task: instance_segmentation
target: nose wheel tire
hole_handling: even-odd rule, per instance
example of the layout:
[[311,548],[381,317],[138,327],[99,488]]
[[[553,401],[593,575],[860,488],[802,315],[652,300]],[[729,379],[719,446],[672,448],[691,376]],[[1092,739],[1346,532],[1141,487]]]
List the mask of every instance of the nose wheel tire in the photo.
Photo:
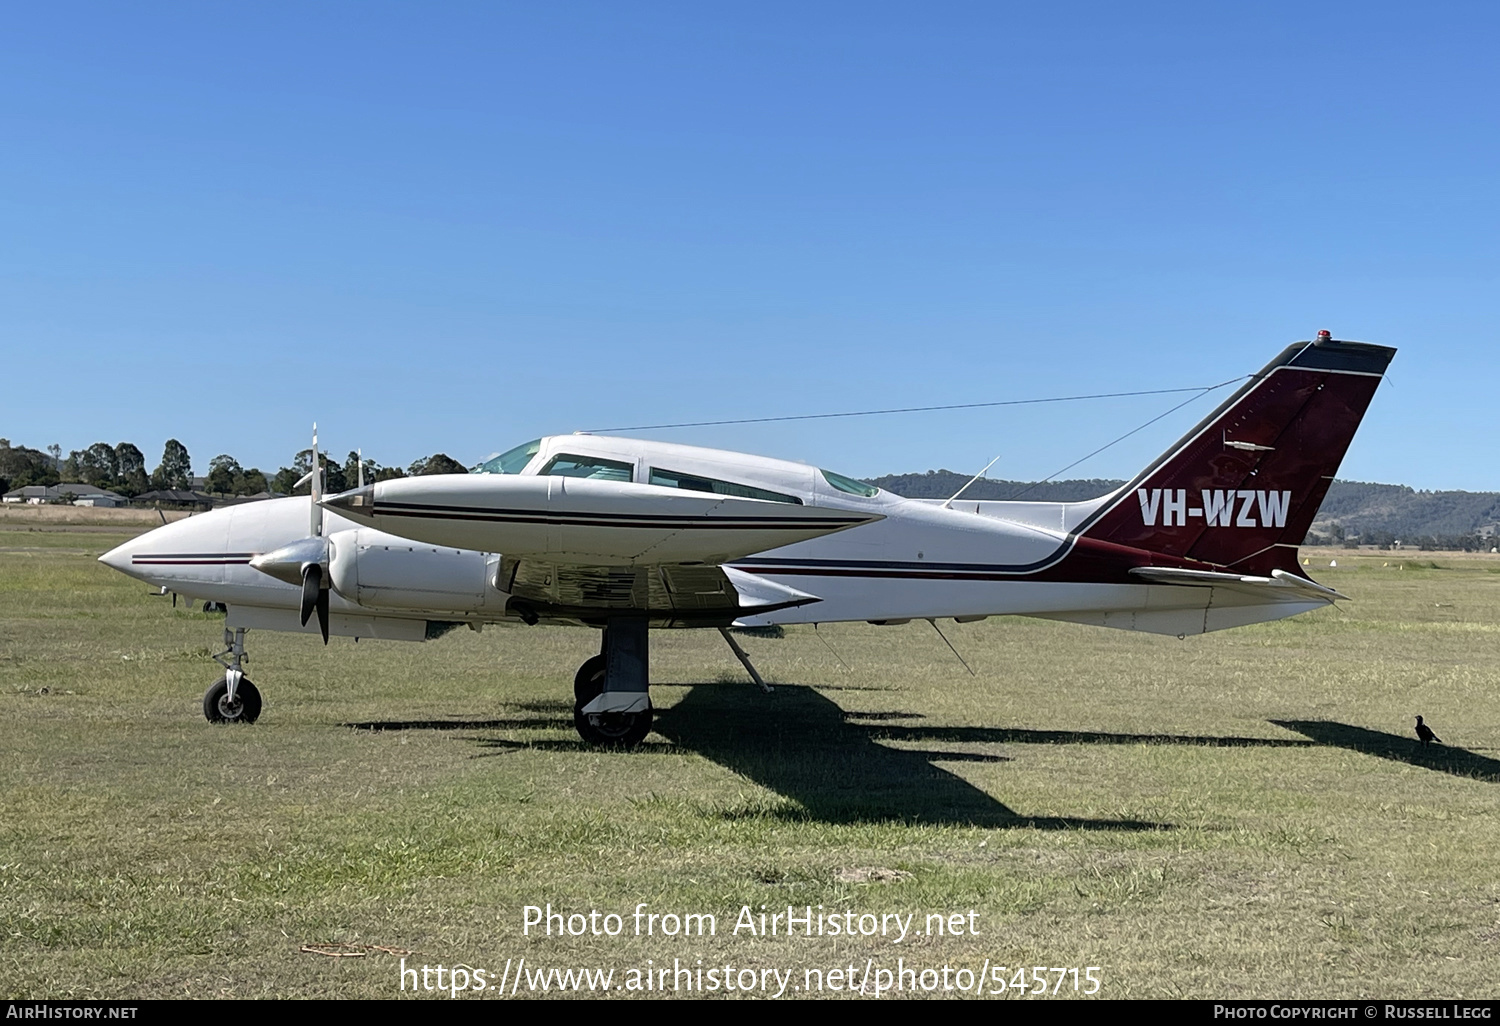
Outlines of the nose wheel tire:
[[575,697],[574,721],[577,732],[586,743],[602,747],[631,748],[640,744],[650,732],[654,720],[651,707],[636,713],[604,713],[584,714],[583,708],[604,692],[605,660],[602,655],[597,655],[584,662],[576,674],[574,683]]
[[206,719],[212,723],[254,723],[261,711],[262,701],[257,688],[248,679],[242,677],[237,688],[234,700],[229,701],[227,681],[222,678],[209,687],[203,698],[203,708]]

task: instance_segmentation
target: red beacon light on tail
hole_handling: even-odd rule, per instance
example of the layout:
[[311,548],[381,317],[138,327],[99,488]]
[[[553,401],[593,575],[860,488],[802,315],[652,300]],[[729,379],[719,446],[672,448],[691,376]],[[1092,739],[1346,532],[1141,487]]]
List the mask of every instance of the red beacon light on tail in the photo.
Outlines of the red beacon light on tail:
[[1318,331],[1315,340],[1316,344],[1321,344],[1331,342],[1332,340],[1330,331],[1325,329]]

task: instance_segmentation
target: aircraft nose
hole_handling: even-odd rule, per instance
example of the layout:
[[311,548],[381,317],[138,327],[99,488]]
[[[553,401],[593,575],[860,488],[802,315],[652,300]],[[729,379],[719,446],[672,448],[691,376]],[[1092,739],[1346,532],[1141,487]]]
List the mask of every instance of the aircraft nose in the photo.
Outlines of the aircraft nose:
[[148,531],[118,545],[99,557],[99,561],[109,568],[151,584],[160,584],[150,564],[136,558],[144,554],[149,554],[151,550],[161,547],[162,535],[167,533],[173,525],[168,524],[152,531]]
[[165,524],[123,543],[100,556],[99,561],[116,570],[154,585],[171,585],[193,581],[202,583],[222,578],[223,566],[230,561],[248,562],[248,556],[226,552],[229,520],[223,514],[228,511],[214,511]]
[[118,571],[126,573],[130,572],[132,554],[138,548],[140,539],[136,537],[116,547],[98,557],[98,561]]

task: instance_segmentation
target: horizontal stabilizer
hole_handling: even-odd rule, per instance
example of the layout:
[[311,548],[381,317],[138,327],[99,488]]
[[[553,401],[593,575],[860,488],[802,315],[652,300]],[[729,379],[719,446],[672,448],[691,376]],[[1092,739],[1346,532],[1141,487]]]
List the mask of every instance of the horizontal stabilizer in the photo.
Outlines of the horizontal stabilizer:
[[1348,597],[1335,590],[1279,569],[1273,571],[1270,577],[1185,569],[1156,567],[1135,567],[1128,572],[1132,575],[1156,583],[1185,586],[1220,587],[1270,598],[1282,592],[1288,600],[1315,597],[1331,601]]

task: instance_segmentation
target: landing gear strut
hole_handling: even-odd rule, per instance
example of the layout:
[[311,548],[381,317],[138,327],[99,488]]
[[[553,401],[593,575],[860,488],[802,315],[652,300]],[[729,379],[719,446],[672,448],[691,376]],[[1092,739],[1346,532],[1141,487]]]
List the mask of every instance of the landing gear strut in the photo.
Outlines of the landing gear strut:
[[204,696],[203,706],[205,716],[210,723],[253,723],[261,713],[262,701],[258,690],[242,672],[242,664],[247,658],[244,647],[245,628],[224,629],[225,650],[212,657],[226,668],[225,676],[210,686]]
[[575,727],[584,741],[594,745],[628,748],[637,746],[650,732],[653,716],[648,689],[648,622],[644,617],[611,619],[605,626],[600,654],[585,661],[575,676]]

